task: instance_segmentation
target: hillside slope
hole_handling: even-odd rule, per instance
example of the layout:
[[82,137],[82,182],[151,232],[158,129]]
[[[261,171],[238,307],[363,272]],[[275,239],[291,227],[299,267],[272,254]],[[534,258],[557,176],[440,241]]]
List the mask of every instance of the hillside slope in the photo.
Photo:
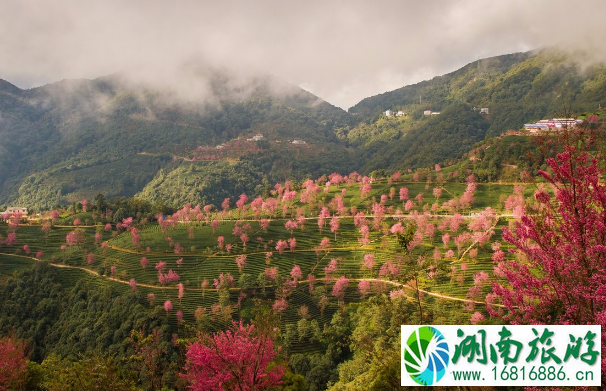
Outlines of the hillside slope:
[[[173,169],[196,148],[213,148],[231,140],[245,139],[259,133],[264,135],[264,150],[278,150],[294,139],[304,140],[307,145],[319,145],[329,153],[344,154],[343,143],[333,134],[333,125],[347,122],[347,113],[298,88],[271,76],[262,75],[242,80],[224,71],[213,70],[205,76],[205,87],[185,95],[179,89],[161,88],[153,84],[133,83],[123,75],[118,74],[91,80],[66,80],[30,90],[21,90],[4,81],[0,83],[0,192],[0,203],[17,203],[34,207],[49,208],[58,203],[69,203],[84,198],[91,198],[100,192],[110,196],[131,196],[141,190],[163,168]],[[309,167],[304,164],[300,169],[294,168],[287,173],[294,177],[309,173]],[[241,156],[260,150],[254,143],[240,151]],[[303,161],[309,156],[304,151],[299,158]],[[297,156],[290,154],[290,161]]]
[[[539,119],[597,110],[606,99],[606,65],[581,66],[582,60],[550,50],[511,54],[476,61],[454,72],[366,99],[349,109],[358,121],[358,125],[339,129],[339,137],[362,150],[364,156],[363,169],[368,171],[376,169],[417,167],[439,162],[455,157],[486,136],[497,136],[510,129],[518,129],[525,124]],[[402,111],[408,114],[403,117],[385,118],[384,110]],[[441,112],[440,116],[424,116],[426,110]],[[489,114],[480,114],[480,108],[489,108]]]
[[[365,99],[346,112],[297,87],[269,75],[240,75],[207,67],[188,74],[185,79],[139,80],[125,73],[111,75],[92,80],[66,80],[29,90],[22,90],[0,79],[0,204],[19,204],[34,208],[51,208],[57,204],[70,203],[102,193],[108,197],[137,195],[150,201],[166,199],[170,206],[178,207],[184,202],[219,204],[224,197],[236,197],[243,192],[252,195],[266,191],[271,184],[287,180],[300,180],[334,172],[347,173],[357,170],[364,174],[377,170],[398,170],[427,166],[462,157],[475,143],[538,119],[573,113],[594,112],[606,101],[606,64],[581,67],[582,60],[551,50],[511,54],[476,61],[452,73]],[[384,111],[389,110],[406,112],[404,116],[386,118]],[[437,115],[424,115],[425,110],[441,113]],[[264,136],[258,140],[251,140],[258,133]],[[481,113],[479,108],[488,108],[489,113]]]

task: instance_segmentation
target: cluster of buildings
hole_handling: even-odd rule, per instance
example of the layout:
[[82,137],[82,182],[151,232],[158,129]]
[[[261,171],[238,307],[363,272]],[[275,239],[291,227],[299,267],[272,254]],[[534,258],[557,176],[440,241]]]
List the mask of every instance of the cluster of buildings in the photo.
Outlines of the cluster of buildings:
[[[396,113],[393,113],[395,112],[391,110],[387,110],[384,112],[386,117],[399,117],[408,115],[408,113],[401,111],[401,110]],[[478,108],[474,107],[473,110],[475,111],[479,110],[480,114],[490,115],[488,114],[490,114],[489,109],[490,108]],[[423,114],[426,116],[437,115],[441,113],[430,110],[424,110]]]
[[[250,142],[254,142],[259,141],[265,139],[264,135],[259,133],[250,138],[247,138],[246,141]],[[288,140],[288,143],[292,144],[299,145],[307,144],[306,141],[299,139],[296,139],[292,140]],[[225,148],[228,146],[227,143],[223,143],[216,146],[215,149],[220,150]],[[276,143],[281,143],[281,140],[275,140]],[[198,150],[201,150],[202,147],[198,147]],[[240,138],[236,139],[237,140]]]
[[488,115],[490,114],[489,109],[490,108],[479,108],[473,107],[474,112],[475,111],[479,110],[479,113],[482,114]]
[[391,110],[387,110],[385,111],[385,115],[386,117],[390,117],[394,116],[397,117],[401,117],[407,115],[407,113],[402,111],[401,110],[394,114],[395,113]]
[[247,141],[259,141],[263,139],[264,137],[261,133],[257,134],[251,138],[248,138]]
[[7,207],[6,211],[2,212],[0,212],[0,221],[5,220],[3,221],[8,221],[13,218],[22,219],[28,219],[32,217],[28,215],[28,209],[24,207]]
[[20,215],[24,217],[28,216],[28,209],[24,207],[7,207],[6,211],[5,211],[1,214],[6,215]]
[[578,124],[584,122],[580,119],[562,118],[555,118],[553,119],[546,119],[538,121],[534,123],[524,125],[525,130],[529,131],[531,133],[535,133],[559,129],[564,128],[569,128],[574,127]]

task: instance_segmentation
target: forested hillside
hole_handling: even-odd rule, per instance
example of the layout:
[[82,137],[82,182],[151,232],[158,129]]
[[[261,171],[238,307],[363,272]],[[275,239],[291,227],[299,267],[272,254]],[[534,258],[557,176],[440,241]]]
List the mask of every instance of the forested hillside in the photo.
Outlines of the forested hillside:
[[[474,144],[542,118],[597,112],[606,98],[606,65],[582,66],[579,58],[549,50],[505,55],[476,61],[452,73],[363,100],[346,112],[297,87],[268,75],[241,77],[224,70],[207,69],[194,77],[188,87],[137,81],[123,73],[91,80],[66,80],[30,90],[22,90],[5,81],[0,82],[0,205],[22,205],[36,209],[47,209],[91,198],[100,193],[109,198],[136,195],[151,202],[160,200],[175,208],[186,202],[218,205],[226,197],[237,197],[241,194],[261,195],[276,182],[311,178],[336,172],[369,174],[376,170],[392,171],[421,168],[462,158]],[[398,116],[385,116],[385,110],[402,113]],[[491,178],[501,171],[498,166]]]
[[[257,150],[257,143],[245,141],[256,134],[263,134],[264,149],[271,150],[298,138],[310,146],[320,145],[324,152],[341,155],[344,149],[332,130],[334,125],[348,121],[345,112],[296,87],[270,76],[261,76],[235,82],[229,73],[214,70],[208,77],[211,82],[207,91],[199,91],[200,96],[181,96],[179,90],[160,90],[153,85],[134,83],[119,74],[92,80],[66,80],[30,90],[22,90],[4,81],[0,85],[0,203],[13,202],[38,208],[50,208],[59,203],[69,203],[101,193],[111,196],[131,196],[144,188],[162,169],[171,171],[190,158],[193,150],[200,147],[214,148],[231,140],[239,140],[246,145],[238,151],[241,156]],[[296,176],[330,170],[326,167],[302,164],[291,168],[286,174]],[[220,151],[216,149],[216,156],[205,156],[202,160],[217,160]],[[306,156],[305,149],[301,148],[303,152],[289,155],[290,160],[298,155]],[[249,175],[244,170],[237,175]],[[244,188],[252,192],[254,186]]]
[[[468,150],[474,142],[483,140],[485,136],[497,136],[510,129],[517,130],[525,124],[536,120],[597,111],[606,100],[606,65],[583,65],[582,58],[561,54],[551,49],[538,52],[518,53],[478,60],[454,72],[366,99],[349,109],[359,124],[352,127],[345,127],[338,130],[339,137],[362,149],[364,156],[363,169],[367,171],[389,168],[396,169],[425,166],[458,156],[462,152]],[[385,118],[385,110],[407,113],[402,117]],[[424,115],[426,109],[439,115]],[[480,114],[480,108],[487,108],[489,112]]]

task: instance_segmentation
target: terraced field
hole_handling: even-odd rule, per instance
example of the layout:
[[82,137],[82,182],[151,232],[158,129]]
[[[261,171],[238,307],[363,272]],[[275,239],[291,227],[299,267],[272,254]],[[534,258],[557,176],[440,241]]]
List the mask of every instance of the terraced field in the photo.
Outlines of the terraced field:
[[[255,217],[251,207],[229,212],[204,212],[195,217],[186,213],[171,223],[138,226],[139,233],[122,229],[105,230],[103,225],[79,227],[55,226],[46,234],[39,225],[22,225],[16,230],[18,244],[0,247],[0,274],[5,278],[16,270],[32,266],[36,252],[43,251],[42,261],[60,266],[61,283],[69,287],[82,278],[94,284],[109,284],[121,291],[131,290],[132,278],[141,301],[148,305],[161,306],[169,299],[175,308],[169,314],[176,329],[178,325],[174,312],[182,311],[184,321],[194,323],[202,308],[211,319],[219,319],[226,313],[234,317],[249,317],[253,308],[261,302],[272,305],[276,299],[285,297],[288,307],[279,311],[283,326],[298,324],[300,307],[307,306],[310,318],[324,324],[341,305],[354,305],[368,295],[402,289],[405,296],[416,299],[416,292],[403,270],[412,268],[418,271],[423,306],[445,315],[438,323],[468,323],[473,301],[482,302],[491,288],[487,280],[480,285],[480,294],[469,296],[469,289],[475,284],[474,275],[485,271],[494,280],[492,242],[501,241],[500,229],[508,224],[509,217],[500,215],[503,201],[512,191],[513,185],[478,185],[472,207],[457,217],[458,223],[452,226],[453,215],[443,208],[429,212],[430,205],[437,200],[433,195],[420,202],[414,198],[420,191],[430,195],[432,187],[417,183],[390,184],[385,181],[372,184],[372,192],[362,200],[358,184],[331,188],[317,196],[314,206],[296,201],[280,203],[280,208],[272,212],[263,211]],[[391,229],[396,224],[406,225],[412,222],[417,225],[417,242],[410,254],[403,251]],[[406,186],[415,206],[406,212],[398,196],[389,199],[390,187],[397,189]],[[465,190],[465,184],[445,184],[439,204],[460,196]],[[342,275],[350,280],[342,300],[332,296],[334,281]],[[165,276],[171,270],[177,274],[184,291],[180,299],[177,281],[160,284],[158,267],[163,264],[161,271]],[[213,283],[221,273],[231,275],[234,281],[230,288],[215,289]],[[480,229],[469,230],[483,215],[478,213],[487,207],[496,210]],[[84,241],[76,245],[66,245],[66,234],[81,229]],[[277,242],[295,238],[296,244],[292,250],[289,246],[279,252]],[[327,206],[330,215],[320,229],[318,211]],[[371,290],[362,295],[357,284],[364,279],[370,280]],[[313,349],[313,344],[295,340],[293,350]],[[291,271],[296,264],[302,271],[296,284],[292,282]],[[338,211],[333,203],[338,194],[347,211]],[[362,224],[351,215],[364,210],[366,222]],[[298,221],[298,226],[291,231],[284,226],[289,221]],[[374,258],[372,268],[363,265],[369,254]],[[267,270],[277,267],[277,277],[268,277]],[[6,236],[9,230],[5,223],[0,228],[0,235]],[[308,279],[311,274],[316,279],[312,293]],[[429,276],[427,265],[433,265],[438,272]],[[331,222],[338,219],[339,228],[332,233]],[[490,236],[479,243],[475,238],[484,233]],[[369,227],[365,240],[360,228],[364,225]],[[419,259],[425,259],[426,267],[415,267]],[[474,311],[484,311],[483,305],[476,303]],[[236,262],[238,257],[245,257],[245,266]],[[469,235],[457,245],[454,238]],[[245,233],[249,240],[243,243],[240,233]],[[30,255],[25,255],[24,244],[29,245]],[[442,235],[450,235],[451,239],[444,243]],[[267,219],[269,224],[263,228],[261,219]],[[389,272],[390,265],[400,271]],[[153,304],[148,297],[151,293],[154,297]],[[321,246],[328,239],[330,245]],[[80,214],[83,221],[88,215]],[[224,238],[220,247],[219,237]]]

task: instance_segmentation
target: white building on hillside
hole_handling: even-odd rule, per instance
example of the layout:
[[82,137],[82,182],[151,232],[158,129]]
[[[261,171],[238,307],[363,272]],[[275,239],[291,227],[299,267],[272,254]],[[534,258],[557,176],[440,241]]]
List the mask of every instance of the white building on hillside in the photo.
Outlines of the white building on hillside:
[[258,141],[263,139],[265,137],[261,134],[257,134],[251,138],[247,139],[247,141]]
[[5,210],[4,214],[20,214],[23,216],[27,216],[28,212],[27,208],[23,207],[7,207],[6,212]]

